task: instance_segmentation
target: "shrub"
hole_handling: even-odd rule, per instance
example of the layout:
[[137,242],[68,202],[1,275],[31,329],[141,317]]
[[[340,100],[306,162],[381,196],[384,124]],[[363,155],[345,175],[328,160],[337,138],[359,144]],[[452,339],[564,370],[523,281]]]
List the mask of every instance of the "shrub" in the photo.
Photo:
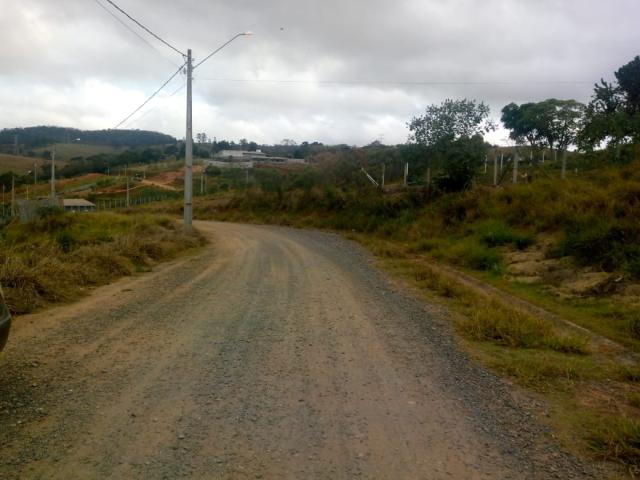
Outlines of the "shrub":
[[484,271],[494,271],[499,272],[502,268],[502,258],[500,253],[485,246],[477,243],[472,239],[461,242],[449,249],[445,256],[455,263],[477,270]]
[[505,246],[503,245],[513,244],[521,251],[534,243],[534,237],[529,234],[525,234],[517,232],[500,220],[489,220],[476,227],[476,232],[480,238],[481,242],[490,247]]
[[61,230],[56,236],[56,241],[57,243],[64,253],[69,253],[73,248],[76,242],[75,238],[73,236],[70,232],[66,230]]

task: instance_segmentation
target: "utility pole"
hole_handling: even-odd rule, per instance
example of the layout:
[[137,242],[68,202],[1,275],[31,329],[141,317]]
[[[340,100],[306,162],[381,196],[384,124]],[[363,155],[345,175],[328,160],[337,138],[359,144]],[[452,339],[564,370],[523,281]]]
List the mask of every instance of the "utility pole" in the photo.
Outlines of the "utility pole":
[[504,153],[501,153],[500,162],[500,173],[502,173],[504,169]]
[[409,164],[410,163],[407,163],[409,162],[405,163],[404,176],[404,187],[406,188],[408,185]]
[[185,153],[185,176],[184,199],[184,229],[186,233],[192,233],[192,211],[193,167],[192,120],[192,81],[193,67],[192,52],[190,48],[187,51],[187,103]]
[[516,184],[518,183],[518,168],[519,158],[517,150],[517,148],[514,148],[514,155],[513,176],[513,183]]
[[54,146],[51,155],[51,200],[55,200],[56,196],[55,175],[55,157],[56,155],[55,148]]
[[485,155],[484,166],[484,174],[487,174],[488,168],[488,157],[489,156]]
[[126,187],[126,207],[129,208],[130,204],[130,200],[129,181],[129,177],[127,171],[127,166],[125,166]]
[[12,176],[12,180],[11,199],[11,218],[15,217],[15,176]]
[[498,157],[497,153],[494,152],[494,168],[493,183],[494,187],[498,185]]
[[385,186],[385,180],[386,166],[383,162],[382,169],[382,171],[381,186],[383,190]]
[[561,178],[562,180],[566,179],[566,175],[567,157],[567,148],[565,147],[562,152],[562,159]]

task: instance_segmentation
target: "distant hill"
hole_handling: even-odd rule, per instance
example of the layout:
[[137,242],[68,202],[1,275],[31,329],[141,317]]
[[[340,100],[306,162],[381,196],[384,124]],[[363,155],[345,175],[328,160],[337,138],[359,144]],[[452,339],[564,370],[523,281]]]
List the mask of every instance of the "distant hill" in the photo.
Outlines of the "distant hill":
[[5,129],[0,130],[0,151],[7,153],[13,153],[17,135],[17,143],[22,151],[38,148],[53,144],[67,144],[106,145],[114,147],[134,147],[175,144],[177,140],[171,136],[157,132],[140,130],[99,130],[95,131],[49,126],[38,126],[36,127]]

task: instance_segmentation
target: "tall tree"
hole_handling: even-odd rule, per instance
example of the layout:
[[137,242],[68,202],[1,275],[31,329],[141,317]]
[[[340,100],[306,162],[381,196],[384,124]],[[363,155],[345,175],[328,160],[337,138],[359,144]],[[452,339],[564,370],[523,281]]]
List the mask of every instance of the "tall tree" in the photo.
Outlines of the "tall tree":
[[490,111],[489,106],[484,103],[466,99],[460,100],[447,99],[439,105],[434,104],[427,107],[424,115],[414,117],[408,125],[411,132],[411,138],[417,143],[427,146],[434,146],[442,142],[450,142],[465,137],[469,138],[477,134],[483,135],[495,129],[495,125],[489,117]]
[[502,122],[510,131],[510,138],[520,142],[528,141],[532,146],[547,146],[551,148],[556,148],[562,151],[562,177],[566,177],[566,166],[567,150],[569,146],[577,142],[577,137],[582,127],[584,115],[584,105],[574,100],[547,99],[541,102],[524,104],[520,106],[512,103],[504,107],[502,111]]
[[[483,135],[495,129],[495,125],[489,117],[490,113],[489,107],[485,103],[467,99],[455,100],[448,99],[439,105],[435,104],[428,106],[425,111],[424,115],[415,117],[407,124],[411,132],[410,140],[424,147],[428,160],[433,157],[442,162],[442,174],[435,180],[442,189],[452,191],[461,190],[468,187],[472,182],[477,169],[482,163],[486,151],[483,139]],[[427,167],[427,175],[430,175],[430,159]]]
[[636,56],[634,60],[623,66],[615,73],[616,83],[609,83],[603,80],[595,85],[593,97],[586,110],[585,126],[580,135],[580,143],[583,148],[592,149],[605,145],[614,151],[615,158],[619,158],[622,147],[627,144],[640,142],[640,57]]

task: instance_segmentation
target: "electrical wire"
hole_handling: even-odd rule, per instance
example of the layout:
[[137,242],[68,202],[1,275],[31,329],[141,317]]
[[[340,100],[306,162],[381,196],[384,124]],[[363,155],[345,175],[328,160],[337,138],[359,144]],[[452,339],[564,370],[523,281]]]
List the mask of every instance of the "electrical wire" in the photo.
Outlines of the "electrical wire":
[[[150,114],[156,111],[159,107],[159,106],[154,107],[148,110],[143,114],[137,118],[132,120],[126,124],[124,128],[130,128],[131,126],[132,125],[146,117]],[[186,86],[186,83],[184,83],[170,94],[162,98],[165,99],[171,98],[174,96]]]
[[117,21],[128,30],[151,48],[160,55],[166,60],[176,67],[178,67],[178,64],[167,57],[158,49],[151,43],[128,25],[121,19],[117,16],[109,9],[98,0],[92,0]]
[[130,15],[111,0],[105,0],[110,4],[119,11],[132,21],[148,33],[167,46],[179,54],[185,57],[186,55],[175,47],[163,39]]
[[114,129],[117,129],[139,111],[147,104],[175,78],[182,70],[185,64],[183,64],[172,76],[144,102],[129,115],[123,120],[114,127]]
[[592,81],[569,80],[565,81],[560,80],[544,81],[381,81],[375,80],[367,81],[353,80],[294,80],[272,79],[248,79],[226,78],[200,78],[199,76],[198,80],[205,81],[242,83],[264,83],[287,84],[326,84],[363,85],[382,85],[431,86],[464,85],[472,86],[513,85],[567,85],[592,84]]

